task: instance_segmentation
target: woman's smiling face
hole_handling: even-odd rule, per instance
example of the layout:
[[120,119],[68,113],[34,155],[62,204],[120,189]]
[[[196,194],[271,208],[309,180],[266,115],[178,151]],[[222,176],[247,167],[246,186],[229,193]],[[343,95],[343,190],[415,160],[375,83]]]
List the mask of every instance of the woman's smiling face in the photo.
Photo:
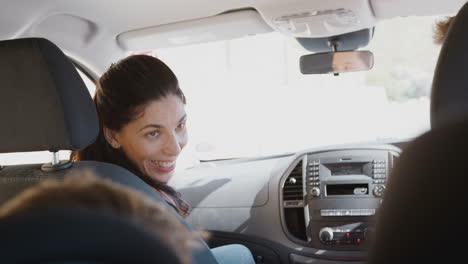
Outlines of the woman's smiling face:
[[116,132],[105,129],[106,138],[114,148],[122,148],[128,159],[143,173],[153,179],[163,183],[167,183],[173,175],[177,159],[181,151],[187,143],[186,115],[184,103],[177,95],[169,95],[158,100],[152,101],[144,106],[143,110],[137,118],[122,127],[120,131]]

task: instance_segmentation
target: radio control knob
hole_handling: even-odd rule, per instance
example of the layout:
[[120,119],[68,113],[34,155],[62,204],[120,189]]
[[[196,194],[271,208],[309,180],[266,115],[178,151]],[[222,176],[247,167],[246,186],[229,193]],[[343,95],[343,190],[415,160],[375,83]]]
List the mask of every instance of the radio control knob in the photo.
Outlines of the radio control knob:
[[319,197],[320,195],[320,188],[316,187],[314,187],[310,190],[310,194],[314,197]]
[[332,229],[328,227],[325,227],[320,230],[318,235],[321,242],[326,243],[328,243],[332,241],[333,239],[333,229]]
[[378,185],[374,187],[373,192],[376,197],[381,197],[383,194],[385,190],[385,186],[383,185]]

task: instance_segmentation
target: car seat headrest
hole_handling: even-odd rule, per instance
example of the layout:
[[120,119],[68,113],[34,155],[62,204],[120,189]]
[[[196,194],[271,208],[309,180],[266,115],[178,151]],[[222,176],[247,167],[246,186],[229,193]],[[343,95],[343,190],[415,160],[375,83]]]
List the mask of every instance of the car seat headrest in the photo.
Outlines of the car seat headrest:
[[387,186],[383,199],[382,205],[379,209],[375,236],[370,254],[370,264],[419,263],[445,263],[448,255],[454,259],[464,256],[465,252],[454,248],[468,233],[463,227],[468,220],[468,215],[462,213],[468,201],[466,194],[466,172],[468,168],[466,157],[468,126],[468,121],[458,123],[454,122],[441,127],[435,128],[419,137],[408,145],[396,162]]
[[91,97],[83,81],[70,60],[58,47],[48,40],[40,38],[27,38],[12,40],[0,41],[0,120],[1,124],[0,135],[0,153],[48,150],[54,152],[61,150],[81,150],[93,142],[97,136],[99,129],[98,119],[96,109]]
[[434,76],[431,95],[431,126],[434,128],[444,124],[459,120],[468,119],[468,54],[467,50],[468,44],[468,32],[466,28],[468,25],[468,4],[465,4],[458,13],[451,24],[448,31],[440,53]]

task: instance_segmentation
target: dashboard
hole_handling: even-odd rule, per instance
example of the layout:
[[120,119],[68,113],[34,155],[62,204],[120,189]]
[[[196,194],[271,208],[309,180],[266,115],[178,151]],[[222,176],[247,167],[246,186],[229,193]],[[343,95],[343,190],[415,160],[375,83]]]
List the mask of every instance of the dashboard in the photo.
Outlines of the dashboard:
[[397,146],[383,144],[354,144],[311,149],[297,153],[268,157],[222,161],[205,163],[179,174],[170,182],[194,208],[187,220],[195,227],[212,231],[212,237],[208,244],[212,246],[234,243],[241,243],[250,248],[258,263],[348,263],[366,263],[367,253],[372,240],[376,216],[384,194],[386,184],[395,162],[401,151]]

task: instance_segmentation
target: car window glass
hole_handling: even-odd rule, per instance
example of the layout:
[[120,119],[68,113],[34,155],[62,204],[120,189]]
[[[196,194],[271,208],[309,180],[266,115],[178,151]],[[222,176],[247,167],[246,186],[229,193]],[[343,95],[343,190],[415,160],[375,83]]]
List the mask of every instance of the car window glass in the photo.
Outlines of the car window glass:
[[78,72],[85,84],[88,90],[93,97],[95,90],[95,86],[94,81],[93,81],[85,74],[78,68],[76,68]]

